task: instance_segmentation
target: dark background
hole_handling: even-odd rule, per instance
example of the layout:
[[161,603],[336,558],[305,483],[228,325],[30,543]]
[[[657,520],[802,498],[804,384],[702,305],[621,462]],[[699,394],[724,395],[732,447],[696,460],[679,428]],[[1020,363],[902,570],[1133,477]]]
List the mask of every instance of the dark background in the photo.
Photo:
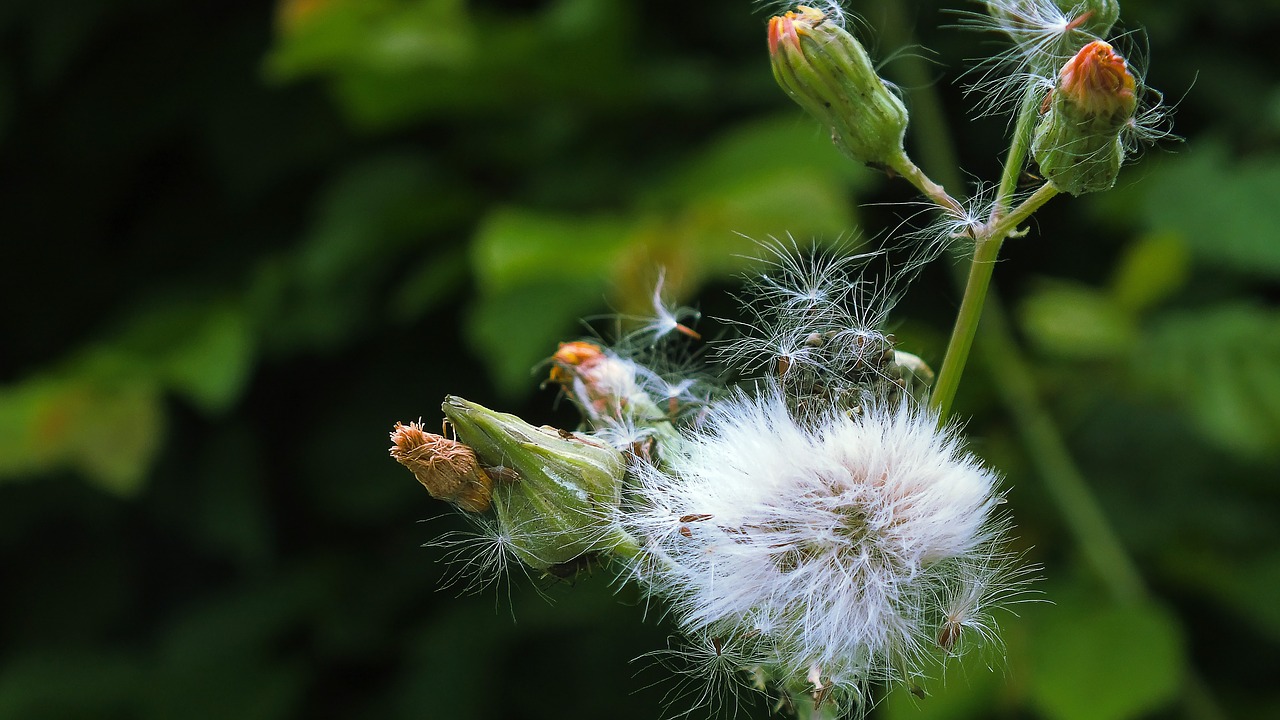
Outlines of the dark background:
[[[767,12],[746,0],[693,4],[658,1],[287,0],[278,4],[142,0],[6,1],[0,15],[0,718],[651,718],[688,709],[668,671],[643,655],[664,648],[671,628],[602,570],[567,583],[520,576],[470,597],[436,589],[451,576],[440,549],[418,546],[464,524],[386,456],[386,433],[396,420],[436,423],[447,392],[562,426],[574,421],[534,369],[561,341],[588,334],[577,318],[641,309],[661,265],[670,295],[702,308],[705,335],[722,337],[752,238],[887,239],[910,209],[907,187],[847,163],[772,83],[763,34]],[[1009,242],[996,276],[1011,328],[984,333],[957,403],[975,450],[1005,473],[1021,548],[1043,566],[1045,603],[1004,615],[1006,647],[938,670],[922,702],[899,689],[874,711],[877,718],[1280,717],[1274,670],[1280,663],[1280,100],[1280,2],[1125,0],[1126,48],[1176,110],[1178,141],[1148,149],[1105,195],[1056,199],[1038,215],[1029,238]],[[912,155],[958,194],[998,175],[1006,119],[974,119],[959,76],[996,38],[957,31],[934,3],[866,2],[862,34],[909,99]],[[945,260],[923,273],[894,314],[901,345],[937,366],[957,303]],[[1133,594],[1085,549],[1114,531],[1150,590]],[[1094,499],[1106,523],[1073,534]],[[1084,477],[1084,506],[1054,491]],[[957,152],[968,186],[957,187],[947,145]]]

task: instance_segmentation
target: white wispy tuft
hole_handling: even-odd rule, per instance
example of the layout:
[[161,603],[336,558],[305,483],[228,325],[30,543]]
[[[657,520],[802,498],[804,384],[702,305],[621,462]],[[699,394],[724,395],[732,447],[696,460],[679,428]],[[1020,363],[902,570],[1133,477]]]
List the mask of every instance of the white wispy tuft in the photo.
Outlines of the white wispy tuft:
[[935,417],[909,404],[865,406],[859,415],[833,408],[799,417],[774,385],[755,397],[744,394],[716,404],[700,431],[689,434],[682,453],[636,467],[638,486],[622,521],[647,550],[647,558],[630,571],[653,595],[666,600],[676,621],[698,647],[749,648],[754,663],[789,690],[812,694],[815,704],[834,703],[855,710],[868,682],[917,676],[933,658],[992,637],[991,609],[1016,598],[1025,584],[1016,564],[999,550],[1006,529],[996,475],[965,450],[954,432],[937,429]]

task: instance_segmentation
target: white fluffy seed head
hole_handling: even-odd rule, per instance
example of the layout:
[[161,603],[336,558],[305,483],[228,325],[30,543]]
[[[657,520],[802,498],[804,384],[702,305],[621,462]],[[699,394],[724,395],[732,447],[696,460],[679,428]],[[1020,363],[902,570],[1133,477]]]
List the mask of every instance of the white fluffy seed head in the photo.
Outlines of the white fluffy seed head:
[[1003,534],[996,475],[963,450],[955,434],[936,429],[936,418],[907,404],[864,408],[858,416],[835,409],[798,420],[778,391],[770,390],[757,397],[740,396],[717,404],[704,428],[689,439],[684,452],[659,466],[642,465],[635,506],[625,513],[628,530],[648,548],[650,557],[635,573],[654,595],[667,599],[680,626],[692,636],[715,638],[726,647],[750,640],[773,678],[834,702],[855,703],[867,681],[915,674],[943,641],[950,652],[967,626],[987,635],[989,599],[1007,599],[1009,587],[1004,559],[995,549]]

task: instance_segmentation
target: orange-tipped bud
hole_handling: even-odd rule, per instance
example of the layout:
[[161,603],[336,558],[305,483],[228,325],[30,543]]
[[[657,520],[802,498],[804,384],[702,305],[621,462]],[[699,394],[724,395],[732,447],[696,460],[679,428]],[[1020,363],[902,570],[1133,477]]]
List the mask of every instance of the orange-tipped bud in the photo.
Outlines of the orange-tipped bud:
[[583,341],[560,343],[558,350],[552,357],[553,365],[550,372],[550,381],[565,385],[571,384],[574,376],[587,372],[607,357],[603,349],[595,344]]
[[466,445],[439,435],[425,432],[419,423],[411,422],[408,426],[397,422],[391,434],[392,446],[389,454],[397,461],[409,469],[434,498],[450,502],[469,512],[483,512],[490,506],[493,481],[481,468],[473,450]]
[[900,167],[904,161],[903,138],[908,122],[907,109],[877,74],[865,48],[851,35],[814,8],[799,5],[798,9],[773,18],[769,21],[768,42],[775,79],[793,100],[831,129],[836,145],[853,160],[877,167]]
[[1098,40],[1083,46],[1060,70],[1055,88],[1046,100],[1046,110],[1033,136],[1032,150],[1042,173],[1062,191],[1077,195],[1111,188],[1125,159],[1121,131],[1133,118],[1137,104],[1137,83],[1124,58],[1105,42]]
[[1136,108],[1136,82],[1125,61],[1108,43],[1099,40],[1089,43],[1065,64],[1061,70],[1056,93],[1081,117],[1118,126],[1132,116]]

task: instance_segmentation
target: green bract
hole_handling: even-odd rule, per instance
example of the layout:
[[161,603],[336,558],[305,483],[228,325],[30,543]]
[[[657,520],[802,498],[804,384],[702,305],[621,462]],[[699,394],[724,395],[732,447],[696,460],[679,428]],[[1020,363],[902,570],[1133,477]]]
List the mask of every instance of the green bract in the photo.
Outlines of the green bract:
[[601,544],[609,532],[609,520],[619,501],[625,461],[618,451],[565,432],[536,427],[511,414],[497,412],[455,396],[448,396],[441,407],[460,439],[474,450],[481,464],[495,470],[492,504],[502,529],[519,559],[535,569],[546,570],[602,549]]
[[833,131],[833,139],[839,148],[852,159],[869,165],[896,168],[904,163],[903,139],[908,123],[908,113],[903,103],[877,74],[865,49],[850,33],[830,21],[819,11],[802,6],[798,10],[770,19],[769,37],[774,77],[789,96]]

